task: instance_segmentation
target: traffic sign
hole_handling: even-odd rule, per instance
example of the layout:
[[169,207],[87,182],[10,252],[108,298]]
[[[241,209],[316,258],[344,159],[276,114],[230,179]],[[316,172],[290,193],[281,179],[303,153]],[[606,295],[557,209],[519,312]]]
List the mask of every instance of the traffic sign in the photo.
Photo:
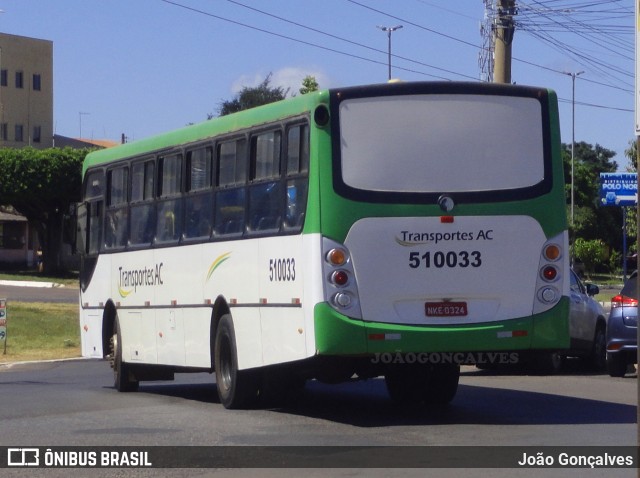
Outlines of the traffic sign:
[[599,202],[601,206],[636,206],[638,197],[637,177],[637,173],[600,173]]

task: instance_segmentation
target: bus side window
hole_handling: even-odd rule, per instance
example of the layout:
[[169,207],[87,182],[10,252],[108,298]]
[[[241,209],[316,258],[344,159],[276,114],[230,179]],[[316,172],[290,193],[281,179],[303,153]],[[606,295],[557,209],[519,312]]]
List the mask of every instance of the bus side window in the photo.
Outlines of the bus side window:
[[225,142],[218,144],[216,162],[217,180],[215,197],[214,228],[215,235],[242,234],[245,228],[246,180],[246,155],[247,151],[246,140],[244,138]]
[[277,232],[280,228],[282,217],[282,189],[280,181],[281,135],[279,129],[252,136],[250,161],[251,167],[251,183],[249,197],[249,222],[248,226],[250,231],[264,231]]
[[305,212],[307,203],[308,189],[309,145],[309,129],[307,124],[297,125],[290,128],[287,135],[286,206],[284,226],[286,230],[300,230],[304,222]]
[[133,163],[131,170],[131,213],[130,236],[129,241],[131,245],[137,246],[150,245],[153,239],[155,228],[155,219],[154,188],[155,160],[146,160],[148,161]]
[[104,172],[101,170],[89,172],[85,181],[84,200],[86,204],[86,223],[83,223],[83,230],[81,232],[84,236],[84,247],[80,250],[89,255],[94,255],[99,252],[101,240],[103,219],[104,189]]
[[107,172],[107,209],[105,215],[105,248],[109,249],[126,247],[128,236],[128,167],[120,167]]
[[88,237],[86,254],[93,255],[99,253],[102,229],[103,201],[93,201],[88,203],[88,224],[87,229]]
[[163,243],[172,242],[177,242],[180,238],[182,234],[182,201],[180,197],[182,180],[182,157],[179,153],[160,158],[159,177],[159,196],[161,200],[158,204],[157,209],[156,234],[155,238],[157,242]]
[[207,238],[211,235],[213,210],[211,187],[212,181],[212,163],[213,151],[211,147],[207,147],[188,151],[186,156],[187,176],[187,185],[186,190],[188,194],[185,199],[185,224],[184,239]]

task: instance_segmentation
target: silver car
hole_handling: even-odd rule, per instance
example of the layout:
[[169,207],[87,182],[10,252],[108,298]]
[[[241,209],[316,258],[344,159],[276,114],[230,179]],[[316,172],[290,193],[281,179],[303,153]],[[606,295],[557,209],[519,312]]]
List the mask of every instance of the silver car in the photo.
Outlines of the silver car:
[[541,372],[548,373],[554,373],[560,370],[565,357],[579,357],[587,361],[587,363],[593,370],[600,371],[604,370],[606,366],[606,340],[607,318],[602,305],[593,298],[599,291],[599,286],[592,284],[583,284],[576,274],[572,269],[570,276],[570,349],[549,353],[537,354],[535,361],[532,365]]

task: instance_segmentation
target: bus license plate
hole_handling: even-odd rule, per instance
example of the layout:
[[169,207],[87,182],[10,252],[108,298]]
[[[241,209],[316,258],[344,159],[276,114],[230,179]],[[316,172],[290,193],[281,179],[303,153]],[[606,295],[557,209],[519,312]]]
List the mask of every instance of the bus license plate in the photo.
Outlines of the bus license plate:
[[448,317],[467,316],[468,312],[466,302],[425,302],[425,315],[431,317]]

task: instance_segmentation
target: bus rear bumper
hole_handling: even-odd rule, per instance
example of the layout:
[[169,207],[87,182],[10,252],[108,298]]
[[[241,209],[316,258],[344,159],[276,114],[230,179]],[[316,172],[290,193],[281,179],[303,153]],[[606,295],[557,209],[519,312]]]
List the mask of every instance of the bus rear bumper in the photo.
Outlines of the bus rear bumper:
[[561,350],[569,347],[569,301],[567,297],[563,297],[558,305],[546,312],[525,318],[508,320],[495,324],[489,323],[465,325],[435,326],[421,326],[371,322],[349,318],[337,312],[324,302],[316,305],[314,314],[315,326],[316,354],[321,355],[371,355],[379,353],[417,353],[539,350]]

